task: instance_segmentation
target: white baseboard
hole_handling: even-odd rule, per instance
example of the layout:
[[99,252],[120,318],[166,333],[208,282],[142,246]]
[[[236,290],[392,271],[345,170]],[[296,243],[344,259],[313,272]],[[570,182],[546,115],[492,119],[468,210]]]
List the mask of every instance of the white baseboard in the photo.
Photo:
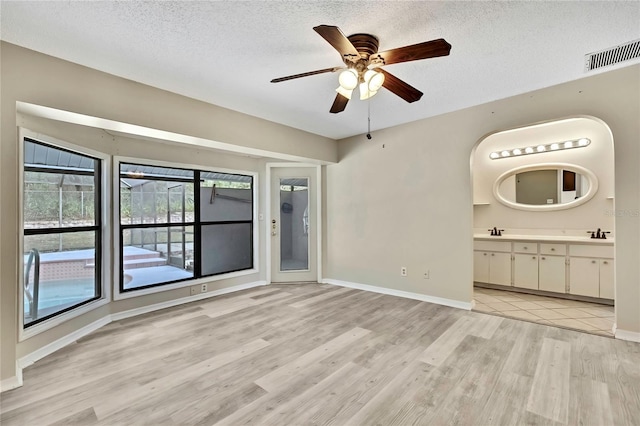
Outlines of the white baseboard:
[[181,298],[145,306],[111,314],[111,321],[115,321],[136,316],[163,309],[212,297],[266,285],[266,281],[258,281],[221,289],[209,292],[197,294]]
[[18,364],[19,368],[23,369],[31,365],[41,359],[87,335],[111,322],[109,315],[107,315],[83,327],[28,354],[18,359]]
[[616,339],[617,339],[640,343],[640,332],[635,332],[624,330],[622,330],[618,328],[616,328],[614,334]]
[[0,393],[14,389],[23,386],[22,369],[18,365],[16,368],[16,376],[11,377],[0,381]]
[[328,284],[351,288],[372,292],[406,298],[442,305],[465,310],[472,310],[472,302],[464,302],[416,293],[363,284],[326,278],[321,282]]
[[103,317],[81,328],[22,357],[18,360],[16,368],[16,376],[5,379],[0,382],[0,392],[2,392],[22,386],[23,382],[22,377],[22,370],[37,361],[68,345],[98,329],[114,321],[132,317],[143,314],[199,300],[261,286],[267,285],[267,281],[258,281],[254,282],[221,289],[173,300],[115,313]]

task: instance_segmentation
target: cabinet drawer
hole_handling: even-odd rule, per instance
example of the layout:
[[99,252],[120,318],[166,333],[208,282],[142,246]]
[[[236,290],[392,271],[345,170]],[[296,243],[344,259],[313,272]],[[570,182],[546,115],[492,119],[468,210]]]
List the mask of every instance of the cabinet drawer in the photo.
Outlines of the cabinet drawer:
[[474,241],[474,250],[479,251],[484,251],[505,252],[511,252],[511,243],[502,241],[485,241],[482,240],[478,241]]
[[571,256],[591,257],[610,258],[614,258],[614,250],[613,246],[591,245],[575,245],[571,244],[569,248],[569,252]]
[[564,244],[555,244],[541,243],[540,246],[540,254],[555,255],[566,255],[566,245]]
[[537,254],[538,250],[538,245],[537,243],[527,242],[515,242],[514,245],[514,252],[519,253],[532,253]]

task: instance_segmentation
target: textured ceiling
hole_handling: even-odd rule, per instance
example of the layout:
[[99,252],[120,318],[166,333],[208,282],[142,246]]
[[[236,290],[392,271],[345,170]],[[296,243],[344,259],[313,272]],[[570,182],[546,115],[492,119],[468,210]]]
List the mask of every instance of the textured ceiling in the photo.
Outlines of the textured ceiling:
[[[640,38],[640,2],[494,2],[302,1],[286,2],[256,1],[154,2],[4,1],[0,2],[1,38],[9,42],[119,76],[310,132],[337,139],[367,132],[367,101],[352,100],[342,114],[329,114],[337,85],[337,74],[323,74],[276,84],[268,83],[273,78],[313,70],[342,65],[339,54],[311,28],[321,24],[338,25],[346,35],[359,32],[372,33],[380,38],[380,51],[443,37],[452,45],[451,56],[386,66],[387,70],[425,93],[420,101],[410,105],[384,89],[370,101],[372,130],[389,127],[584,77],[584,54]],[[638,62],[634,60],[598,72]]]

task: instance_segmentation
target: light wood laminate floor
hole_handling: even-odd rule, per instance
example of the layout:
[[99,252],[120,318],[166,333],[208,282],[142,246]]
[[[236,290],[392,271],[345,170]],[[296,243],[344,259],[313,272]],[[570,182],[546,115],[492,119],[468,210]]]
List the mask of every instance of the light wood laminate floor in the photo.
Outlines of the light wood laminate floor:
[[114,322],[24,369],[24,387],[1,394],[1,425],[135,425],[139,424],[264,425],[510,425],[529,424],[640,425],[640,344],[476,312],[470,312],[408,299],[319,284],[269,285]]

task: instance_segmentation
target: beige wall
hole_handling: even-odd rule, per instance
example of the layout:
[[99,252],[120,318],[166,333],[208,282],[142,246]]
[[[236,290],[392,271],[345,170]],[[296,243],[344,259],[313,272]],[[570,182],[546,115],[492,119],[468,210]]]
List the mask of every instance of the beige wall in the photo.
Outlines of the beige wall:
[[[17,124],[56,138],[109,154],[215,167],[259,172],[259,193],[264,194],[264,176],[268,159],[226,154],[216,151],[139,139],[131,139],[92,128],[16,114],[16,102],[24,102],[206,139],[269,151],[277,158],[284,156],[297,156],[316,162],[336,161],[337,147],[335,141],[123,79],[2,42],[0,46],[1,80],[0,189],[0,269],[0,380],[11,379],[16,373],[16,359],[32,352],[106,315],[189,296],[189,287],[115,302],[69,321],[23,342],[17,343],[18,254],[16,249],[19,239],[18,180],[18,151]],[[259,264],[261,273],[215,282],[209,285],[209,291],[264,279],[264,244],[260,230]],[[265,200],[259,198],[259,210],[264,212]]]
[[[358,136],[339,141],[339,164],[327,166],[325,273],[327,278],[377,286],[468,302],[472,299],[472,245],[473,217],[470,157],[475,144],[489,133],[571,116],[586,115],[602,119],[612,130],[615,147],[615,208],[619,215],[615,224],[616,246],[616,312],[618,329],[640,333],[640,230],[638,212],[640,202],[640,64],[603,74],[376,132],[371,140]],[[400,277],[400,266],[408,267],[408,277]],[[429,280],[422,278],[425,270],[430,270]],[[450,94],[455,97],[455,86]]]
[[[337,153],[334,141],[115,77],[7,44],[2,42],[0,170],[0,299],[0,380],[14,376],[16,359],[105,315],[186,296],[188,288],[116,302],[17,345],[17,337],[18,217],[16,101],[22,101],[189,135],[323,161],[333,161],[339,156],[340,164],[327,166],[323,181],[324,277],[469,302],[472,297],[472,240],[473,218],[470,158],[474,145],[488,133],[568,116],[589,115],[603,119],[612,129],[615,144],[616,248],[617,323],[621,329],[640,333],[640,219],[637,214],[640,203],[640,65],[373,133],[373,141],[360,136],[340,141]],[[215,166],[257,170],[262,178],[267,160],[217,155],[205,149],[188,149],[146,141],[126,140],[101,132],[101,142],[88,138],[74,142],[115,154],[198,163]],[[88,130],[84,127],[49,123],[48,131],[76,138]],[[246,282],[244,277],[215,283],[214,289]],[[409,277],[400,278],[399,267],[408,266]],[[260,264],[264,266],[264,249],[261,245]],[[265,181],[260,180],[260,193],[264,195]],[[429,280],[421,277],[428,268]],[[264,212],[264,199],[259,208]]]

